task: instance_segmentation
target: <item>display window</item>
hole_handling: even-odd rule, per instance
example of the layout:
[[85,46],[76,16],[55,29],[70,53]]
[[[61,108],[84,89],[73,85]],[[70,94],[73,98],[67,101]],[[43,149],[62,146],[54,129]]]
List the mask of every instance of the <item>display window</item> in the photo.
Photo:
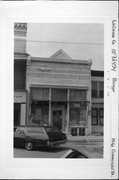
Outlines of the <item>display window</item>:
[[70,126],[76,125],[80,125],[85,126],[86,124],[86,105],[82,105],[81,103],[74,102],[70,102],[70,117],[69,115],[70,122]]
[[104,114],[103,110],[104,112],[103,108],[100,108],[99,111],[99,119],[100,125],[104,125],[104,116],[103,118]]
[[37,102],[32,102],[31,109],[30,126],[31,125],[35,124],[38,125],[48,125],[49,113],[49,102],[39,101]]

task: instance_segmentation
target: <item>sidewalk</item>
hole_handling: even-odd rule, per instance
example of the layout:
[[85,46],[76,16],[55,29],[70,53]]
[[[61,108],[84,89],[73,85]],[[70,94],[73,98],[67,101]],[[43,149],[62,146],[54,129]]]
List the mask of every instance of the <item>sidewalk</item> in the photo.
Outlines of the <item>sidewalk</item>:
[[105,137],[101,136],[75,136],[67,135],[67,138],[69,142],[89,142],[87,143],[92,142],[103,142],[103,138]]

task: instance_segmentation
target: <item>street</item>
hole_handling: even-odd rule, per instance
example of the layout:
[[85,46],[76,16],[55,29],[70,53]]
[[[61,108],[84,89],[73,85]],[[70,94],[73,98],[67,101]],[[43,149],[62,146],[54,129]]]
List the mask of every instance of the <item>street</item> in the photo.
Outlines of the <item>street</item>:
[[36,148],[32,151],[28,151],[22,148],[21,149],[15,148],[14,151],[14,157],[17,158],[59,158],[69,149],[73,148],[81,152],[82,152],[90,158],[103,158],[103,149],[102,142],[94,142],[90,143],[86,142],[66,142],[68,143],[55,147],[51,148],[51,149],[40,147],[41,148]]

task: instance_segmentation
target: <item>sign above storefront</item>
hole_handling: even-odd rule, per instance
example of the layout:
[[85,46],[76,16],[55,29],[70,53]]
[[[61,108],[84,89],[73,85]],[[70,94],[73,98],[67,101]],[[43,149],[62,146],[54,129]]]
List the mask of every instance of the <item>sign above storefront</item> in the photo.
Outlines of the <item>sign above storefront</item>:
[[76,86],[78,87],[82,85],[86,87],[88,87],[90,86],[91,74],[91,63],[90,63],[87,61],[81,62],[83,61],[77,60],[68,60],[64,62],[64,60],[60,62],[57,61],[59,60],[53,61],[50,60],[52,59],[43,59],[41,62],[41,59],[36,59],[32,58],[32,62],[27,70],[28,74],[28,82],[31,84],[35,84],[33,83],[40,84],[53,85],[72,86]]
[[23,103],[24,102],[25,104],[26,100],[26,92],[14,92],[14,102],[17,103]]

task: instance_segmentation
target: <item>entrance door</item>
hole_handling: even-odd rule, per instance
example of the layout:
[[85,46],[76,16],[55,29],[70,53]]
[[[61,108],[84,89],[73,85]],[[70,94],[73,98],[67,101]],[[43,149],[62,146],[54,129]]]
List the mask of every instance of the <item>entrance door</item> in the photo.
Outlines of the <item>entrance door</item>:
[[62,114],[63,116],[62,110],[52,110],[52,122],[53,126],[55,126],[59,129],[61,130],[62,128],[62,117],[63,119]]
[[20,124],[20,108],[21,104],[19,103],[15,103],[14,106],[14,126],[19,126]]

